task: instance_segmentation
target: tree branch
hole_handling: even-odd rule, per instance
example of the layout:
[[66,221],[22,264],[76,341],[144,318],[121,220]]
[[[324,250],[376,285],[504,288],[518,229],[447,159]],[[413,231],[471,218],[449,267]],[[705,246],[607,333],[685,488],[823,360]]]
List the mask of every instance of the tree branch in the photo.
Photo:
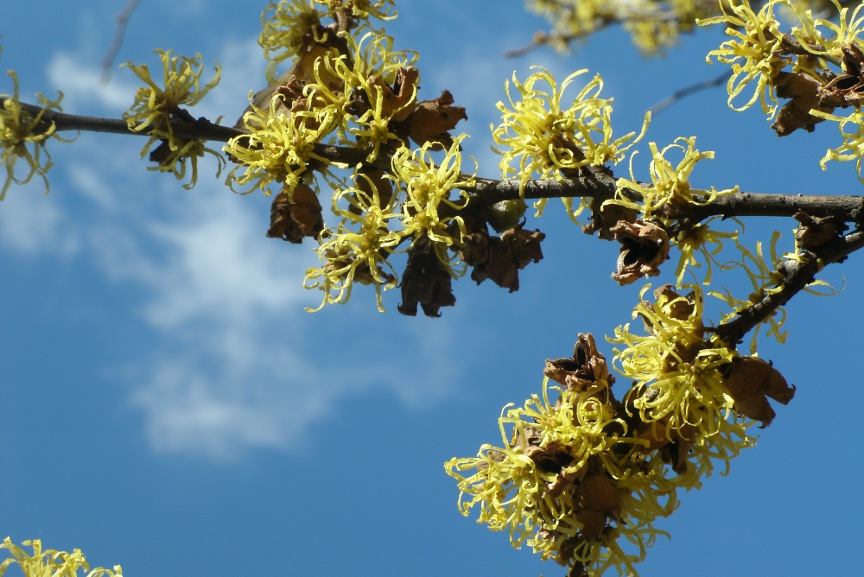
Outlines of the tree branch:
[[[795,195],[742,192],[720,197],[705,205],[691,204],[670,206],[662,216],[671,219],[686,219],[701,221],[711,216],[734,217],[761,216],[790,217],[801,210],[811,216],[833,216],[846,222],[864,223],[864,197],[855,195]],[[617,189],[615,177],[599,167],[582,168],[579,175],[573,178],[557,180],[528,180],[524,186],[524,194],[520,194],[520,181],[515,179],[496,180],[474,177],[475,185],[464,189],[488,205],[501,201],[521,198],[530,199],[591,197],[601,202],[613,198]],[[57,131],[75,130],[143,136],[149,136],[148,130],[132,131],[124,120],[76,115],[21,102],[20,109],[34,116],[42,112],[42,118],[37,130],[46,131],[53,125]],[[174,134],[182,139],[226,142],[232,138],[248,134],[243,130],[215,124],[203,117],[196,119],[189,116],[189,120],[174,117],[171,122]],[[315,155],[333,163],[342,163],[350,165],[369,164],[366,160],[369,151],[352,147],[327,145],[319,143],[315,145]],[[370,164],[386,170],[390,167],[385,156]],[[640,196],[634,191],[624,192],[637,201]],[[466,181],[472,175],[462,175]],[[0,98],[0,107],[6,100]]]
[[811,257],[802,261],[786,259],[778,267],[777,272],[782,276],[778,286],[780,290],[776,292],[766,292],[758,302],[740,312],[737,317],[710,330],[720,336],[726,343],[733,344],[741,342],[744,336],[757,325],[771,316],[778,308],[787,304],[790,299],[814,280],[816,273],[829,264],[841,262],[851,253],[864,247],[864,233],[860,229],[838,238],[820,248],[817,253],[806,253]]

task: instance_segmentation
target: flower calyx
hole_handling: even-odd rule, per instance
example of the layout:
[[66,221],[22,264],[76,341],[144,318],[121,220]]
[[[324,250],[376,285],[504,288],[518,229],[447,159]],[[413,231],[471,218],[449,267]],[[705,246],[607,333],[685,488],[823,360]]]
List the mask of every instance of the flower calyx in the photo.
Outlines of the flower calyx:
[[545,376],[571,390],[585,392],[595,388],[599,385],[603,387],[611,386],[614,382],[614,378],[610,373],[604,356],[598,351],[594,337],[590,334],[579,333],[574,349],[573,356],[569,358],[547,359],[544,371]]
[[614,226],[610,230],[616,240],[622,244],[617,262],[617,271],[611,276],[620,286],[630,284],[646,276],[656,276],[660,274],[659,266],[668,259],[671,246],[668,234],[663,228],[651,222],[646,222],[638,219],[634,222],[620,221]]
[[801,210],[792,216],[800,223],[795,232],[796,245],[802,249],[813,251],[842,236],[848,228],[848,225],[836,217],[832,216],[820,217],[814,217],[807,214]]

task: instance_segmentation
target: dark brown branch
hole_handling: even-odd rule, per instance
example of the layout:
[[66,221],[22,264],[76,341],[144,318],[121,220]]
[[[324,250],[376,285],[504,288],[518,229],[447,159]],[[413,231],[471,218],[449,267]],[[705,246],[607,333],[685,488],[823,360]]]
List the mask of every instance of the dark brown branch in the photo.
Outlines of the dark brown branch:
[[[131,130],[125,120],[77,115],[65,113],[56,110],[46,109],[36,105],[20,102],[21,109],[34,116],[42,112],[41,122],[35,131],[46,131],[53,125],[57,131],[83,131],[146,136],[151,136],[147,130],[139,131]],[[191,120],[175,119],[171,122],[174,135],[182,139],[197,140],[208,140],[225,142],[234,137],[245,133],[233,128],[214,124],[205,118],[193,119],[189,116]],[[0,107],[6,100],[0,98]]]
[[711,216],[736,217],[766,216],[781,217],[791,217],[800,210],[811,216],[834,216],[846,222],[864,223],[864,197],[853,195],[834,196],[830,195],[797,195],[741,192],[737,194],[719,197],[709,204],[701,206],[691,204],[667,211],[664,216],[671,219],[687,218],[693,220],[700,221]]
[[834,240],[819,249],[818,254],[803,253],[810,256],[801,261],[787,259],[780,264],[777,271],[782,276],[778,285],[779,291],[764,294],[760,300],[744,310],[733,320],[722,324],[711,330],[720,336],[723,340],[731,345],[741,342],[744,336],[760,323],[766,320],[780,307],[784,306],[796,294],[814,280],[815,276],[824,266],[843,261],[849,254],[864,247],[864,233],[860,229]]
[[520,195],[520,181],[515,179],[499,180],[476,178],[476,184],[473,189],[465,188],[471,193],[479,197],[488,204],[492,204],[505,200],[517,199],[521,197],[528,199],[581,197],[604,198],[614,198],[616,187],[614,177],[597,172],[584,176],[580,176],[574,179],[552,180],[530,180],[525,184],[524,195]]
[[[864,223],[864,196],[850,195],[795,195],[741,192],[736,194],[720,197],[705,205],[688,204],[668,209],[662,216],[671,219],[686,219],[699,222],[711,216],[721,216],[725,218],[759,216],[790,217],[801,210],[811,216],[834,216],[845,222]],[[524,199],[582,197],[590,197],[604,200],[613,198],[616,191],[616,179],[595,170],[592,174],[574,179],[550,180],[533,180],[526,182]],[[476,186],[468,190],[488,204],[519,198],[519,180],[495,180],[478,178]],[[639,200],[638,193],[630,191],[631,199]]]
[[[689,204],[669,209],[663,216],[672,219],[686,219],[700,221],[711,216],[735,217],[758,216],[790,217],[800,210],[811,216],[834,216],[846,222],[864,223],[864,196],[819,196],[752,193],[743,192],[733,195],[723,196],[704,206]],[[557,180],[529,180],[524,186],[524,195],[520,195],[520,181],[515,179],[499,180],[475,178],[475,185],[464,189],[488,205],[521,197],[528,199],[591,197],[601,202],[613,198],[616,192],[616,178],[597,167],[585,167],[576,178]],[[53,124],[57,131],[87,131],[144,136],[149,136],[148,131],[132,131],[124,120],[75,115],[20,102],[21,109],[34,116],[42,112],[41,130],[46,130]],[[188,113],[171,121],[174,135],[182,139],[226,142],[247,132],[238,129],[214,124],[205,118],[194,119]],[[315,155],[332,163],[344,163],[349,165],[366,164],[367,151],[351,147],[325,145],[320,143],[315,145]],[[389,163],[385,156],[371,164],[388,171]],[[638,193],[629,190],[629,196],[635,200],[640,199]],[[5,99],[0,99],[1,107]],[[471,176],[463,175],[466,180]]]

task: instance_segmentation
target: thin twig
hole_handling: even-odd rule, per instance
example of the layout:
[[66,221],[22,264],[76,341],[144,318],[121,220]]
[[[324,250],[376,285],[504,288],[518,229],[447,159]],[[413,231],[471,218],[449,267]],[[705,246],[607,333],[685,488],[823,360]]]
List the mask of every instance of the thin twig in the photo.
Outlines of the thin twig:
[[723,73],[714,78],[697,83],[678,90],[668,97],[651,107],[649,111],[655,116],[667,108],[673,105],[683,98],[698,92],[719,86],[728,81],[732,73],[731,70],[725,70]]
[[117,24],[114,37],[105,54],[102,60],[102,74],[101,80],[104,85],[110,80],[112,65],[122,45],[125,35],[129,19],[132,13],[136,8],[140,0],[128,0],[126,4],[116,18]]

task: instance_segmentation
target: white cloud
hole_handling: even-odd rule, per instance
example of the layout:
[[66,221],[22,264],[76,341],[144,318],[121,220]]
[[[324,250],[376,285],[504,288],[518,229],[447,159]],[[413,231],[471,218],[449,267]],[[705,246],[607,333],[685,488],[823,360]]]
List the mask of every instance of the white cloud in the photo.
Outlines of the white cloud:
[[5,248],[8,252],[20,256],[34,256],[38,254],[51,254],[57,256],[68,257],[74,255],[79,249],[79,241],[65,228],[65,220],[54,196],[43,194],[41,180],[24,186],[12,186],[0,208],[0,247]]
[[[68,167],[57,174],[66,176],[69,202],[52,206],[47,222],[62,220],[71,235],[83,245],[81,258],[95,264],[106,282],[133,285],[143,297],[132,305],[141,322],[156,336],[151,345],[131,353],[124,367],[110,367],[112,374],[125,374],[130,386],[130,405],[142,415],[146,439],[154,451],[232,460],[255,448],[299,449],[309,431],[331,415],[348,397],[374,393],[393,394],[409,407],[421,408],[450,394],[449,385],[462,371],[453,337],[456,326],[419,319],[401,319],[394,310],[384,316],[375,312],[372,295],[360,290],[349,308],[310,315],[302,307],[317,304],[320,296],[301,288],[305,269],[318,261],[308,243],[299,247],[263,236],[269,221],[269,201],[260,197],[236,197],[204,166],[198,187],[188,192],[167,175],[150,173],[139,157],[140,138],[84,135],[70,147]],[[94,60],[59,55],[48,65],[53,81],[67,90],[69,103],[95,102],[109,109],[129,102],[131,85],[100,85]],[[228,43],[219,59],[232,97],[209,95],[202,114],[214,116],[233,105],[242,111],[248,88],[257,86],[260,70],[247,64],[259,49],[251,42]],[[82,219],[63,215],[64,204],[70,212],[80,211]]]
[[80,113],[84,110],[92,110],[94,106],[101,106],[113,110],[125,110],[133,102],[136,86],[129,78],[114,78],[107,84],[102,82],[102,73],[100,69],[90,65],[93,59],[60,52],[54,55],[47,67],[46,74],[53,85],[60,87],[64,94],[63,105],[65,110]]

